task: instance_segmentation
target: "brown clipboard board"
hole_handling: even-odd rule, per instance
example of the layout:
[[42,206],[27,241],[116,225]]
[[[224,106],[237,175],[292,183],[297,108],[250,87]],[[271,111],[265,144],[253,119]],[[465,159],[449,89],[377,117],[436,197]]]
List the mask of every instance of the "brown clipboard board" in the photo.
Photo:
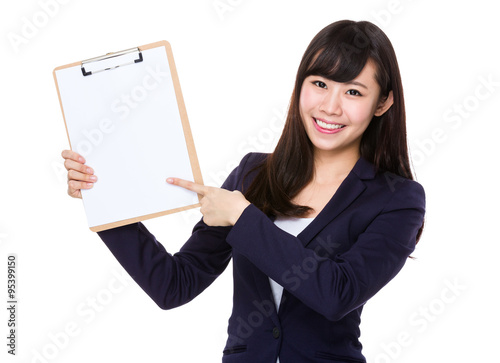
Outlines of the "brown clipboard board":
[[[53,70],[53,75],[71,150],[75,150],[69,126],[71,122],[68,117],[79,118],[74,115],[69,115],[67,111],[71,106],[71,98],[61,96],[65,92],[60,88],[68,88],[67,83],[62,87],[60,73],[71,69],[73,76],[75,70],[81,71],[81,77],[92,77],[98,73],[113,72],[117,69],[125,69],[143,61],[150,50],[154,50],[156,54],[162,54],[159,50],[164,49],[168,63],[168,67],[175,95],[175,99],[178,111],[193,180],[202,185],[203,181],[185,106],[170,44],[166,40],[148,44],[118,52],[110,53],[102,56],[80,61],[57,67]],[[122,218],[104,223],[89,223],[90,231],[97,232],[165,215],[199,207],[200,195],[195,195],[196,202],[181,205],[176,207],[151,213],[147,213],[127,218]],[[93,191],[82,191],[84,204],[86,199],[85,193]],[[109,62],[115,62],[110,67]],[[89,70],[92,66],[96,69]],[[122,62],[128,60],[127,64]],[[97,186],[100,180],[94,185]]]

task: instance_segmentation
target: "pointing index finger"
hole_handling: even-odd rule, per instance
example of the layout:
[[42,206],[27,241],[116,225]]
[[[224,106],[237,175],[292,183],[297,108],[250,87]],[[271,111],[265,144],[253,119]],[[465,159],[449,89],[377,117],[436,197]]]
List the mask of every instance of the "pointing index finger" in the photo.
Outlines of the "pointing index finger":
[[189,181],[178,178],[168,178],[167,181],[168,183],[185,188],[186,189],[190,190],[202,195],[205,195],[207,189],[204,185],[198,184],[194,182]]

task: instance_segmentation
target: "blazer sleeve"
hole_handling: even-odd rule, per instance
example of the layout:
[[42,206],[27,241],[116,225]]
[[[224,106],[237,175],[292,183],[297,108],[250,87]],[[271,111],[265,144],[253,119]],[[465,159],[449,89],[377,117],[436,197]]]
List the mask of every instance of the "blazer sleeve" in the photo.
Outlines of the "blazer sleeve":
[[[205,224],[202,219],[194,226],[192,235],[179,251],[173,255],[167,252],[163,245],[140,222],[104,231],[98,232],[99,236],[119,262],[140,287],[149,295],[160,308],[165,309],[175,308],[188,302],[198,295],[216,279],[226,268],[232,255],[231,247],[224,241],[231,227],[211,227]],[[240,182],[245,165],[250,155],[248,153],[242,160],[239,166],[233,170],[221,187],[232,191]]]
[[404,188],[399,187],[381,213],[375,217],[366,229],[359,236],[349,250],[333,257],[321,257],[311,249],[306,248],[298,238],[280,229],[258,209],[252,204],[245,209],[226,238],[227,242],[237,251],[245,256],[262,271],[312,309],[333,321],[341,319],[347,314],[362,305],[384,286],[400,271],[408,257],[414,251],[417,232],[422,225],[425,211],[425,195],[422,187],[417,182],[407,181]]

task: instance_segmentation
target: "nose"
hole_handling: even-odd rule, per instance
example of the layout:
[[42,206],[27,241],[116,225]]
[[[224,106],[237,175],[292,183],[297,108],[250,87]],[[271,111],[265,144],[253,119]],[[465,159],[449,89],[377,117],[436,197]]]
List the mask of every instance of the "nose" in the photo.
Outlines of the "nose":
[[334,90],[330,90],[324,97],[320,105],[320,111],[322,111],[329,115],[338,115],[342,114],[342,105],[341,98],[339,94],[339,93]]

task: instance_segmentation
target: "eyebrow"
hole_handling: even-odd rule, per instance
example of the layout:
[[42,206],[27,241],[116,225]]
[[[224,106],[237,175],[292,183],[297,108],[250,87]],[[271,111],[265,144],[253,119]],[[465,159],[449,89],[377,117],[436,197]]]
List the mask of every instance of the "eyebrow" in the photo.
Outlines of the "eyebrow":
[[368,87],[362,83],[357,81],[353,81],[355,80],[351,81],[345,82],[346,84],[355,85],[362,87],[366,89],[368,89]]

